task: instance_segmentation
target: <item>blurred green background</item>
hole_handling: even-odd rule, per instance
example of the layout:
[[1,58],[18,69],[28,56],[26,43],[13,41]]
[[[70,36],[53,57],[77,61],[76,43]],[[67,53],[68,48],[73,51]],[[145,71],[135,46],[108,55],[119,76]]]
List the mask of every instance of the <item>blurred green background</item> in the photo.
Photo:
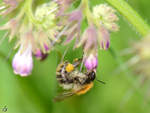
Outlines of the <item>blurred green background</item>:
[[[19,76],[13,74],[13,71],[11,65],[12,58],[16,51],[12,50],[14,43],[8,43],[8,39],[5,39],[0,46],[0,113],[3,113],[2,108],[6,105],[8,109],[7,113],[150,113],[150,104],[148,92],[149,90],[150,82],[147,82],[141,85],[142,77],[134,74],[132,72],[125,64],[129,57],[130,56],[120,56],[120,52],[129,47],[131,42],[135,41],[140,39],[141,37],[135,30],[127,21],[127,20],[118,13],[120,19],[119,23],[120,27],[120,31],[116,33],[111,33],[111,48],[113,51],[107,51],[99,50],[99,66],[97,70],[97,77],[101,80],[105,81],[107,83],[105,85],[101,84],[96,81],[94,82],[94,86],[89,92],[84,95],[79,96],[75,96],[64,101],[60,102],[53,102],[52,100],[59,92],[58,88],[58,84],[55,77],[55,71],[58,63],[60,59],[58,52],[63,53],[66,47],[58,46],[57,51],[52,51],[46,60],[41,62],[34,59],[34,66],[33,73],[29,77],[23,78]],[[128,0],[128,3],[147,21],[150,25],[150,6],[150,0]],[[65,57],[65,59],[69,59],[71,61],[75,58],[81,56],[81,50],[74,50],[74,51],[70,48]],[[93,6],[99,3],[104,3],[104,0],[91,0],[91,5]],[[5,32],[0,31],[0,38],[4,35]],[[2,21],[0,23],[3,24]],[[83,27],[84,30],[84,24]]]

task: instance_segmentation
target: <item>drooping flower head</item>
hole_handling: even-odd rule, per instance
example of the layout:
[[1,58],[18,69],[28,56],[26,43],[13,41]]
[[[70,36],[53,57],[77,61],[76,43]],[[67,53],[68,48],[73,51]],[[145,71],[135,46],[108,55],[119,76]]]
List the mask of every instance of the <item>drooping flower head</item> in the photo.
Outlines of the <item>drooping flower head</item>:
[[[17,39],[17,44],[16,42],[15,48],[20,48],[18,53],[15,56],[13,62],[16,62],[14,63],[13,64],[14,72],[21,75],[29,75],[32,69],[31,63],[29,63],[30,65],[29,67],[27,63],[28,74],[24,74],[20,73],[25,69],[21,66],[25,63],[22,60],[22,63],[18,63],[17,58],[20,62],[19,58],[23,60],[25,56],[28,56],[28,58],[31,61],[32,54],[33,54],[41,59],[46,58],[48,51],[49,53],[53,45],[50,43],[58,41],[55,39],[60,28],[61,27],[57,26],[57,20],[56,15],[58,12],[58,6],[56,2],[51,1],[38,6],[34,9],[35,11],[33,12],[32,6],[35,1],[21,0],[4,0],[4,4],[7,5],[7,9],[6,7],[1,16],[5,16],[7,14],[11,14],[11,19],[8,15],[8,22],[2,26],[1,25],[0,30],[8,30],[9,32],[9,39],[10,41],[15,38]],[[29,51],[29,45],[31,46],[30,49],[31,53],[27,55],[26,53],[30,53],[25,51]],[[38,48],[42,54],[40,56],[38,52],[37,52]],[[20,3],[22,2],[23,7],[19,6],[19,2]],[[15,13],[12,12],[14,11]]]
[[81,23],[83,15],[82,17],[82,11],[79,9],[76,10],[71,12],[72,13],[67,14],[68,19],[67,19],[66,23],[67,21],[68,28],[64,33],[65,36],[66,34],[66,39],[65,44],[67,44],[73,40],[75,38],[76,38],[76,42],[75,46],[78,42],[80,37],[81,28],[80,30],[81,26]]
[[[89,17],[88,21],[89,25],[84,32],[80,40],[80,41],[77,46],[78,47],[82,45],[82,46],[84,50],[84,61],[85,67],[89,70],[96,69],[97,65],[98,65],[98,61],[97,56],[98,46],[99,46],[105,50],[107,50],[109,48],[110,42],[110,32],[113,31],[117,31],[118,29],[118,25],[115,23],[118,21],[118,17],[115,14],[115,10],[109,6],[105,4],[101,4],[96,6],[93,8],[93,13],[89,14],[91,17]],[[89,11],[88,13],[90,13]]]
[[101,46],[101,48],[102,48],[106,50],[109,48],[110,42],[110,35],[109,37],[110,32],[113,32],[118,31],[119,27],[119,26],[115,23],[119,20],[116,14],[115,15],[116,11],[114,9],[106,4],[102,4],[95,6],[93,9],[93,15],[96,20],[99,21],[100,27],[97,29],[99,30],[98,34],[100,38],[99,37],[99,42]]
[[97,51],[98,50],[93,51],[95,50],[91,51],[88,53],[84,55],[84,64],[87,70],[95,70],[97,68],[98,64],[98,60],[97,56],[98,58]]
[[102,4],[95,6],[93,9],[93,14],[94,18],[96,18],[99,22],[104,27],[108,30],[111,31],[118,31],[119,27],[118,26],[116,23],[119,19],[118,18],[116,14],[115,15],[116,11],[117,10],[115,10],[111,7],[106,4]]
[[134,52],[140,56],[140,58],[145,59],[150,59],[150,50],[149,52],[150,48],[150,35],[146,35],[148,36],[144,37],[141,41],[137,42],[136,41],[133,45]]
[[[141,40],[137,42],[137,41],[133,43],[132,42],[131,48],[129,48],[127,52],[128,54],[131,53],[129,54],[133,56],[127,61],[128,66],[132,68],[133,69],[133,73],[134,72],[139,75],[139,74],[141,75],[145,75],[145,77],[149,77],[150,73],[150,34],[149,34],[145,37],[141,39],[143,40]],[[130,52],[128,53],[129,50]]]
[[81,28],[81,24],[83,17],[82,11],[79,7],[79,9],[74,10],[68,13],[65,13],[60,20],[59,25],[62,26],[62,31],[59,33],[61,34],[58,38],[62,37],[60,36],[65,36],[65,40],[64,43],[65,45],[69,43],[74,39],[76,38],[76,41],[75,46],[78,42],[80,37]]
[[[4,25],[0,27],[1,30],[9,30],[9,40],[12,40],[16,36],[19,43],[20,45],[22,41],[19,40],[23,40],[24,41],[26,39],[22,39],[22,34],[26,33],[24,32],[29,32],[31,31],[33,36],[32,39],[32,48],[33,54],[37,49],[38,48],[44,53],[49,52],[45,49],[45,45],[48,47],[46,48],[51,48],[51,42],[54,41],[55,41],[55,37],[58,33],[59,28],[60,29],[56,24],[56,15],[58,8],[56,3],[54,2],[50,2],[41,5],[36,8],[35,13],[36,14],[29,14],[34,17],[31,17],[30,19],[28,12],[24,12],[25,9],[23,9],[28,7],[20,7],[20,9],[18,9],[18,14],[17,12],[13,19],[12,17],[5,25]],[[32,2],[31,0],[31,4],[32,6]],[[30,9],[31,11],[33,10],[31,9]],[[29,8],[31,8],[30,6]],[[25,18],[27,19],[24,19]]]
[[83,59],[85,66],[88,70],[92,70],[97,68],[98,62],[97,54],[98,46],[97,37],[98,39],[97,31],[95,27],[93,26],[95,25],[92,25],[88,27],[84,32],[81,38],[80,43],[76,46],[78,47],[82,45],[84,50],[84,55]]
[[98,45],[97,40],[98,37],[96,27],[95,29],[94,25],[92,25],[88,27],[84,32],[82,36],[80,41],[77,46],[78,47],[82,45],[85,53],[88,53],[86,52],[90,51],[94,49],[97,49],[98,46],[97,43]]
[[[20,48],[14,57],[13,62],[13,68],[15,73],[22,76],[26,76],[30,74],[33,66],[32,55],[41,60],[45,59],[50,51],[52,50],[57,43],[62,42],[59,37],[65,38],[64,44],[68,44],[76,37],[76,42],[74,47],[78,47],[82,46],[84,52],[83,59],[85,66],[88,70],[96,70],[98,63],[98,55],[97,51],[99,46],[105,50],[109,48],[110,41],[109,37],[110,37],[109,33],[112,31],[117,31],[119,26],[115,23],[119,20],[118,19],[115,13],[115,10],[109,6],[105,4],[101,4],[94,7],[91,13],[87,3],[82,1],[78,8],[68,10],[72,4],[74,0],[53,0],[49,2],[37,5],[36,0],[3,0],[2,8],[0,5],[0,14],[8,17],[8,22],[4,25],[0,27],[0,30],[9,30],[9,40],[17,39],[17,44],[16,42],[15,48]],[[81,24],[83,19],[87,20],[88,26],[83,33],[80,38],[81,30]],[[27,57],[27,59],[24,58]]]
[[42,59],[43,61],[46,57],[47,59],[48,53],[44,53],[39,49],[38,48],[34,55],[36,58],[42,61]]
[[14,71],[15,74],[18,74],[22,76],[29,76],[27,75],[31,74],[32,69],[33,67],[32,52],[32,46],[29,44],[27,48],[24,50],[23,51],[22,45],[19,50],[16,54],[13,59],[12,64]]
[[102,49],[107,50],[109,48],[110,44],[110,35],[109,31],[102,26],[98,29],[98,38],[99,36],[98,40],[101,48],[104,48]]

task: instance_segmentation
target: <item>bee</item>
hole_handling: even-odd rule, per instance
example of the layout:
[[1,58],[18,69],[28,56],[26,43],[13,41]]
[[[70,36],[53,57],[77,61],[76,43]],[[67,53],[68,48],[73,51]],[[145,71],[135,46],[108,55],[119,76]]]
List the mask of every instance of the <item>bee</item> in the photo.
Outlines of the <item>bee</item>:
[[60,86],[65,90],[67,91],[59,95],[55,98],[54,97],[54,101],[60,101],[64,99],[73,95],[79,95],[84,94],[88,91],[93,87],[93,81],[94,81],[96,77],[96,73],[95,70],[93,70],[85,72],[84,73],[79,71],[77,67],[81,64],[82,60],[83,59],[75,59],[73,63],[72,64],[67,61],[63,62],[59,64],[56,70],[56,78]]

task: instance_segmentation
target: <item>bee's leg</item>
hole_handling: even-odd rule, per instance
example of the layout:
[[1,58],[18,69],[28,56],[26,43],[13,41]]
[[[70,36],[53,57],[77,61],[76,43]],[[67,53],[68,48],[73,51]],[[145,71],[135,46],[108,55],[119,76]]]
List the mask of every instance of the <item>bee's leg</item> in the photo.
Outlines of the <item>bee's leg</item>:
[[73,62],[73,64],[75,68],[79,66],[81,63],[83,59],[81,58],[78,59],[77,57]]
[[56,72],[61,74],[62,72],[63,67],[65,66],[65,62],[63,62],[59,64],[56,69]]

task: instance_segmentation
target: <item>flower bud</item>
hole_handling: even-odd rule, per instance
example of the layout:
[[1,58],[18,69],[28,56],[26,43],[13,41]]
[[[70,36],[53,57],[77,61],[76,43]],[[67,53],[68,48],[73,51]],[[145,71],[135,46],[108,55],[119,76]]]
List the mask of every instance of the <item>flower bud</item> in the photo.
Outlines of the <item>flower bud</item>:
[[17,52],[13,59],[12,65],[14,70],[14,73],[17,74],[21,75],[22,76],[28,76],[30,73],[31,75],[31,73],[33,66],[32,54],[32,50],[31,46],[28,46],[25,50],[21,49],[24,47],[20,47],[19,51]]
[[110,36],[108,35],[110,35],[108,31],[108,30],[103,27],[102,26],[99,30],[98,35],[99,33],[98,41],[99,39],[100,46],[102,49],[107,50],[109,48],[110,44]]
[[69,43],[75,38],[76,38],[76,42],[75,45],[77,45],[80,35],[81,29],[80,30],[81,27],[82,15],[83,17],[82,12],[80,9],[78,9],[73,11],[66,16],[68,16],[67,21],[67,23],[65,24],[69,25],[69,30],[68,28],[65,32],[66,37],[67,37],[64,43],[64,44],[68,44]]
[[87,69],[90,70],[96,69],[98,64],[98,60],[97,55],[91,54],[89,54],[85,59],[84,64]]
[[44,53],[39,49],[38,48],[35,54],[35,57],[40,60],[42,61],[43,60],[47,58],[48,54],[46,53]]
[[97,35],[97,31],[95,27],[95,26],[92,25],[88,27],[84,32],[80,41],[77,46],[78,47],[82,45],[84,49],[85,54],[86,53],[93,50],[97,48],[98,44],[97,46],[97,40],[98,36]]
[[46,44],[44,44],[44,47],[47,53],[50,49],[49,46]]

